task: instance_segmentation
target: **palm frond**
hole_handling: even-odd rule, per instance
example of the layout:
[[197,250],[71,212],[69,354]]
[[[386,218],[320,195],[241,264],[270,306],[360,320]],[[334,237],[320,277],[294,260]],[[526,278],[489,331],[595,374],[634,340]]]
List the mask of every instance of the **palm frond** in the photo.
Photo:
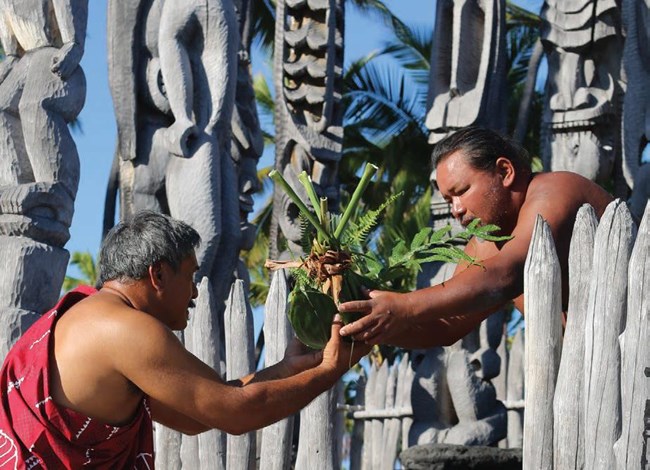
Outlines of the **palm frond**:
[[252,32],[253,38],[253,43],[257,46],[261,47],[269,56],[273,56],[275,28],[275,22],[276,0],[252,0],[252,6],[253,30]]
[[422,104],[422,98],[417,95],[423,91],[409,82],[401,70],[368,62],[365,66],[348,76],[344,84],[345,90],[343,98],[345,109],[344,120],[347,126],[357,123],[363,123],[365,133],[374,141],[379,143],[388,141],[394,136],[399,134],[412,123],[424,130],[424,121],[425,110]]

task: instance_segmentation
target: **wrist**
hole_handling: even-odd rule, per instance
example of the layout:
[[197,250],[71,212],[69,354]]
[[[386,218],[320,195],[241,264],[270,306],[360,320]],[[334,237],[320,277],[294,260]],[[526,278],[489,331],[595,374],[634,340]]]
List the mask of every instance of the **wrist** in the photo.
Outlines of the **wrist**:
[[335,385],[340,377],[345,373],[345,370],[341,371],[334,365],[328,365],[322,362],[317,368],[319,374],[327,383],[329,388]]
[[404,312],[402,320],[409,325],[416,322],[417,314],[416,302],[412,292],[407,293],[403,294],[403,298]]

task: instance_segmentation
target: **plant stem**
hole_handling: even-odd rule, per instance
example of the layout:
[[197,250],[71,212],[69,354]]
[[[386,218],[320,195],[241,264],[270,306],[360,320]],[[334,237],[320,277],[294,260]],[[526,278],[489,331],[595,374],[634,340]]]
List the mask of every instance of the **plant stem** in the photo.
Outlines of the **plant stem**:
[[320,211],[322,216],[321,218],[321,222],[324,227],[329,234],[330,232],[330,220],[328,208],[328,201],[327,197],[320,197]]
[[345,228],[350,218],[356,209],[363,193],[378,169],[378,167],[369,163],[365,166],[363,174],[340,221],[339,225],[337,226],[333,237],[338,240]]
[[279,172],[274,169],[269,173],[269,177],[277,184],[281,186],[292,201],[296,204],[303,215],[322,236],[326,240],[331,243],[332,239],[330,235],[323,228],[317,219],[304,203],[294,190]]
[[[304,187],[312,205],[315,212],[321,224],[323,220],[322,212],[320,212],[320,207],[319,200],[311,180],[309,176],[306,171],[302,171],[298,176],[298,179]],[[329,227],[324,227],[327,232]]]

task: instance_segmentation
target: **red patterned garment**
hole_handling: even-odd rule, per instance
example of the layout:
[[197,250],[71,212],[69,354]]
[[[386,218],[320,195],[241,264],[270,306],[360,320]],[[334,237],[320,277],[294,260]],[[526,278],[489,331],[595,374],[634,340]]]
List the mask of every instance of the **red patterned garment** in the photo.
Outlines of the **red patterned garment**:
[[49,352],[51,348],[51,333],[58,318],[74,304],[96,291],[91,287],[81,287],[69,293],[50,311],[41,317],[17,342],[7,356],[0,372],[0,383],[2,394],[0,413],[0,469],[78,469],[83,467],[121,469],[153,469],[153,439],[152,422],[147,399],[143,400],[131,424],[118,427],[104,424],[54,403],[50,394],[49,373]]

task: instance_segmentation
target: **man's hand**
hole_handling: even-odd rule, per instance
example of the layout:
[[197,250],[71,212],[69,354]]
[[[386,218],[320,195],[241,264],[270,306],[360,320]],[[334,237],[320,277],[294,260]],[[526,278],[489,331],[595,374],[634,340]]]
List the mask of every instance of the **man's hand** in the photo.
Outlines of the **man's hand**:
[[323,357],[321,366],[333,371],[337,374],[337,378],[347,371],[350,367],[356,363],[371,350],[371,345],[364,343],[342,341],[340,330],[343,323],[341,317],[337,314],[334,318],[331,330],[331,337],[323,351]]
[[389,343],[392,338],[401,334],[409,328],[408,313],[409,303],[405,294],[375,290],[368,292],[369,300],[350,301],[339,305],[339,312],[362,313],[364,317],[342,328],[340,334],[344,336],[350,336],[358,341],[362,341],[368,344],[382,344]]
[[287,346],[283,360],[284,365],[287,371],[287,376],[296,374],[313,367],[317,366],[321,361],[323,356],[322,351],[316,351],[307,347],[295,337],[294,337]]

